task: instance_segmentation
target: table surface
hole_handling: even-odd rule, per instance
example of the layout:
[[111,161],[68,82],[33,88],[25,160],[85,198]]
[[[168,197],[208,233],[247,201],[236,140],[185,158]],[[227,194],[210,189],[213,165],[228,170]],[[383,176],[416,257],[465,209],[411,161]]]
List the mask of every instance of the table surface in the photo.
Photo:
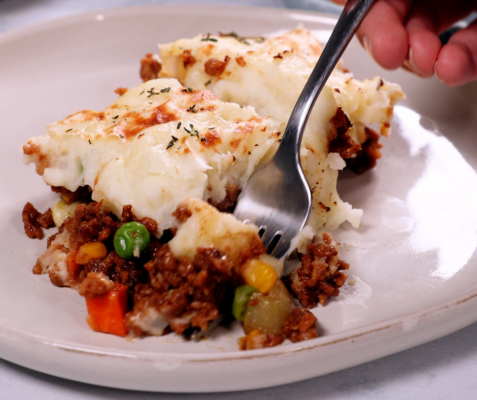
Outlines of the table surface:
[[[298,399],[303,400],[332,399],[460,399],[477,399],[477,323],[465,329],[443,338],[409,350],[352,368],[303,382],[267,389],[244,392],[189,395],[137,392],[104,388],[70,381],[50,376],[21,367],[0,359],[0,399],[68,400],[73,399],[165,399],[210,400],[226,398],[232,400]],[[224,0],[220,1],[204,0],[174,1],[152,0],[0,0],[0,33],[41,21],[90,10],[133,5],[177,3],[249,5],[254,6],[285,7],[290,4],[301,7],[312,7],[316,10],[334,11],[333,7],[325,0]]]

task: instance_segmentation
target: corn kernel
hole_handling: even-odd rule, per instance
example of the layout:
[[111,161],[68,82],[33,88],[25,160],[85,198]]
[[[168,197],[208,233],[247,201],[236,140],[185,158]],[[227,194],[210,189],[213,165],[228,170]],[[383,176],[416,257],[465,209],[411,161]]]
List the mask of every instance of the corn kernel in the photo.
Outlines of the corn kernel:
[[106,247],[103,243],[99,242],[91,242],[81,246],[76,256],[75,260],[77,264],[85,264],[94,259],[101,259],[107,257],[107,251]]
[[246,284],[255,288],[263,294],[268,293],[278,277],[277,271],[270,265],[258,259],[253,259],[246,262],[242,268],[242,276]]

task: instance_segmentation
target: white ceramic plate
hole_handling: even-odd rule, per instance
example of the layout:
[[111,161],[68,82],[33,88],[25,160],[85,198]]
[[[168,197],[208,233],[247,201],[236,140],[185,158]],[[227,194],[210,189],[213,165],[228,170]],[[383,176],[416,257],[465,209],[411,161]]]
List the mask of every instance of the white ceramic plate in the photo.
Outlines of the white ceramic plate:
[[[144,390],[182,392],[239,390],[264,387],[292,382],[324,374],[385,356],[440,337],[477,321],[477,261],[475,257],[477,218],[477,137],[477,91],[475,85],[451,90],[433,80],[424,81],[403,72],[393,73],[382,71],[366,56],[357,43],[353,43],[345,55],[346,64],[361,78],[379,73],[402,85],[409,97],[396,111],[393,135],[384,141],[384,156],[375,170],[362,176],[343,175],[339,185],[343,198],[366,211],[359,231],[345,226],[334,234],[342,244],[342,255],[351,265],[350,273],[357,281],[356,287],[345,286],[341,297],[316,310],[323,336],[315,340],[258,351],[238,352],[236,342],[241,330],[220,330],[210,339],[200,343],[186,342],[174,335],[131,341],[92,332],[85,323],[85,301],[72,290],[53,287],[46,276],[34,276],[30,270],[47,243],[28,239],[23,232],[20,213],[27,200],[42,210],[54,204],[55,198],[32,167],[23,166],[19,149],[28,137],[43,134],[48,123],[85,108],[102,109],[117,97],[112,91],[119,86],[133,86],[139,83],[138,60],[147,52],[155,51],[157,42],[167,42],[199,33],[235,30],[245,35],[257,35],[296,27],[300,22],[325,38],[336,20],[331,16],[282,10],[220,7],[171,6],[131,8],[84,14],[23,29],[0,36],[0,119],[1,123],[0,172],[0,244],[0,357],[33,369],[66,378],[107,386]],[[435,132],[437,125],[446,137]]]

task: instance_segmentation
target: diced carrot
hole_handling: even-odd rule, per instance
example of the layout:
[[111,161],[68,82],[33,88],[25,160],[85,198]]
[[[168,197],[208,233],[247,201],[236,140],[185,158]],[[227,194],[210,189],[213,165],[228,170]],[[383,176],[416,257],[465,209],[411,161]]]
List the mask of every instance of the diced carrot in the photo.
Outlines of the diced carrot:
[[122,284],[116,283],[112,290],[104,295],[90,298],[86,297],[86,302],[88,313],[87,321],[90,327],[95,331],[117,335],[123,337],[127,335],[127,331],[125,327],[124,320],[128,305],[127,286]]
[[77,252],[73,252],[69,254],[66,260],[67,266],[67,267],[69,274],[75,277],[76,277],[79,267],[78,263],[75,261],[77,254]]

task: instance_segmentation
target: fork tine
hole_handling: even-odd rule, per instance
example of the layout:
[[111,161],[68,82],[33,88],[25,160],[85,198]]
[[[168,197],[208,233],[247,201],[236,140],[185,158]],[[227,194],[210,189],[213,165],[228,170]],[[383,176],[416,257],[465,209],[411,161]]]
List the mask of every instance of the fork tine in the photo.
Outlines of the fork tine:
[[279,259],[283,257],[287,252],[290,246],[290,244],[291,238],[287,237],[286,235],[282,235],[279,242],[278,242],[274,248],[269,254]]
[[270,245],[274,237],[279,233],[281,233],[273,229],[266,229],[261,239],[264,246],[268,248]]

